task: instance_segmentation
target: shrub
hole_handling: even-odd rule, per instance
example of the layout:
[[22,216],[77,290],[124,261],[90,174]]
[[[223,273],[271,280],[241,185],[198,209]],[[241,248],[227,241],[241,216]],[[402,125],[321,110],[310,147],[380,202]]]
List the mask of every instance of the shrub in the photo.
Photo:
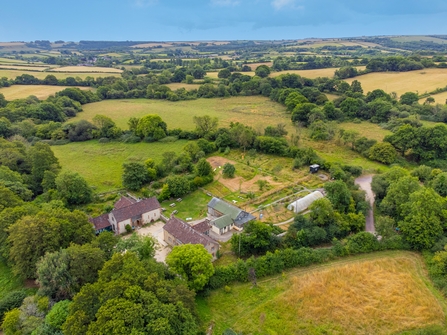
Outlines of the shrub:
[[222,172],[224,177],[227,178],[233,178],[235,173],[235,166],[227,162],[227,163],[224,164],[223,168],[223,172]]
[[15,308],[16,308],[20,307],[23,301],[27,295],[24,291],[12,291],[7,294],[4,298],[0,300],[0,321],[2,320],[5,313]]
[[125,227],[125,229],[127,233],[131,233],[132,231],[132,227],[128,224],[126,224]]

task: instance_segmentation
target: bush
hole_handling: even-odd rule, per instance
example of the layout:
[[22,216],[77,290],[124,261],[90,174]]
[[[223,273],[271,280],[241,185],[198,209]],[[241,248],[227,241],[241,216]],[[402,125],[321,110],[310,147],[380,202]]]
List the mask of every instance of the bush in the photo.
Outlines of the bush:
[[224,164],[223,168],[223,172],[222,172],[224,177],[227,178],[233,178],[235,173],[235,166],[227,162],[227,163]]
[[128,224],[126,224],[125,227],[125,229],[127,233],[131,233],[132,231],[132,227]]
[[20,307],[23,301],[27,295],[25,291],[13,291],[8,293],[4,298],[0,300],[0,321],[2,320],[5,313],[15,308],[16,308]]

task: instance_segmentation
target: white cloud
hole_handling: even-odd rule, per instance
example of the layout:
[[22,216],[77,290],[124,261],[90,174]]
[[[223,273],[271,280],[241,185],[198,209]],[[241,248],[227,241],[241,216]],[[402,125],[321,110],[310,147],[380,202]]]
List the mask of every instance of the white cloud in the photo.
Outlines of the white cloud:
[[271,3],[273,7],[277,10],[284,9],[282,8],[287,7],[298,8],[295,6],[296,0],[273,0]]
[[211,4],[217,6],[234,6],[239,4],[239,1],[237,0],[211,0]]

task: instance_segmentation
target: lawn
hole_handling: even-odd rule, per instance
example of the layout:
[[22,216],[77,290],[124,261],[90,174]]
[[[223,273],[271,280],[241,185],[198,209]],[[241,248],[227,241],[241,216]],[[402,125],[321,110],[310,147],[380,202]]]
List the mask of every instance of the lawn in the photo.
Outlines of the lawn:
[[81,119],[85,119],[91,121],[95,115],[100,114],[106,115],[113,119],[120,128],[127,129],[127,123],[130,117],[141,117],[148,114],[158,114],[167,124],[169,129],[176,128],[191,130],[195,128],[193,121],[193,116],[198,116],[209,115],[213,117],[218,117],[220,127],[225,127],[229,126],[230,122],[240,122],[253,127],[257,130],[262,130],[269,125],[275,125],[279,123],[285,123],[290,125],[290,115],[286,113],[286,108],[280,104],[276,103],[265,97],[257,96],[252,96],[248,97],[239,97],[206,99],[172,102],[164,100],[146,99],[137,99],[109,100],[88,104],[83,106],[84,111],[68,122],[77,121]]
[[18,76],[25,74],[31,75],[39,79],[45,79],[45,77],[49,75],[54,75],[58,79],[64,79],[68,77],[74,77],[74,78],[78,77],[84,79],[89,76],[94,78],[101,77],[106,77],[110,76],[119,77],[122,75],[119,73],[90,73],[84,72],[86,73],[72,72],[52,72],[34,71],[16,70],[12,70],[0,69],[0,77],[5,77],[10,79],[14,79]]
[[143,162],[150,157],[157,162],[161,161],[163,152],[173,151],[178,154],[188,142],[184,140],[168,143],[145,143],[127,144],[119,142],[104,143],[102,144],[95,140],[92,141],[71,143],[64,145],[52,147],[53,152],[58,159],[63,171],[68,170],[77,172],[85,178],[89,185],[93,186],[96,192],[102,192],[111,191],[122,188],[121,180],[122,172],[122,164],[126,161],[136,161]]
[[[0,88],[0,92],[5,96],[6,100],[22,99],[32,95],[36,96],[38,99],[43,100],[56,93],[68,87],[69,86],[61,86],[39,85],[12,85],[14,86]],[[80,89],[85,90],[90,90],[93,88],[87,87],[79,87]]]
[[198,311],[205,329],[212,323],[213,334],[221,334],[228,328],[247,334],[392,334],[434,325],[445,328],[446,307],[444,299],[427,278],[423,261],[418,254],[401,251],[389,251],[346,258],[326,264],[289,270],[280,275],[258,281],[257,287],[253,287],[251,283],[231,285],[229,290],[220,289],[213,291],[208,298],[197,298]]
[[[164,213],[168,218],[175,209],[179,212],[176,214],[176,216],[184,220],[190,218],[193,220],[197,220],[206,217],[207,213],[207,205],[211,198],[203,191],[199,189],[183,197],[181,202],[169,200],[162,202],[161,206],[167,210]],[[177,205],[174,207],[168,206],[173,203]]]
[[436,88],[445,87],[447,83],[447,69],[429,68],[420,70],[405,72],[376,72],[352,78],[346,79],[346,82],[350,83],[354,80],[360,81],[365,94],[376,89],[382,89],[388,93],[395,92],[400,95],[406,92],[414,92],[421,94],[435,90]]

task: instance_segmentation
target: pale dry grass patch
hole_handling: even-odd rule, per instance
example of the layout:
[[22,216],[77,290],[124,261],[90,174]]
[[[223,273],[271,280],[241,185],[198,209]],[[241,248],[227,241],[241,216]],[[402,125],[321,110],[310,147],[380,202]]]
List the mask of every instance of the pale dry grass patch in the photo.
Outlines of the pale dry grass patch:
[[[11,100],[26,98],[31,95],[36,96],[38,99],[43,100],[47,98],[51,95],[53,95],[57,92],[61,91],[70,86],[62,86],[40,85],[14,85],[9,87],[0,88],[0,93],[4,94],[6,100],[13,101]],[[83,90],[92,90],[92,87],[77,87]]]
[[333,324],[338,326],[343,334],[389,334],[408,329],[413,329],[431,324],[441,324],[444,318],[442,307],[415,272],[415,263],[410,259],[398,258],[396,259],[378,260],[346,265],[321,272],[310,273],[299,277],[292,277],[290,281],[291,286],[286,292],[271,302],[272,306],[276,306],[280,309],[279,313],[292,313],[297,320],[320,324]]
[[382,89],[388,93],[395,92],[400,95],[406,92],[414,92],[421,94],[435,90],[437,88],[445,87],[447,83],[447,69],[433,68],[404,72],[376,72],[352,78],[346,79],[346,80],[350,85],[353,80],[358,80],[361,84],[365,94],[376,89]]
[[83,66],[64,66],[66,67],[55,68],[50,71],[55,72],[95,72],[114,73],[120,73],[123,71],[119,69],[105,67]]

